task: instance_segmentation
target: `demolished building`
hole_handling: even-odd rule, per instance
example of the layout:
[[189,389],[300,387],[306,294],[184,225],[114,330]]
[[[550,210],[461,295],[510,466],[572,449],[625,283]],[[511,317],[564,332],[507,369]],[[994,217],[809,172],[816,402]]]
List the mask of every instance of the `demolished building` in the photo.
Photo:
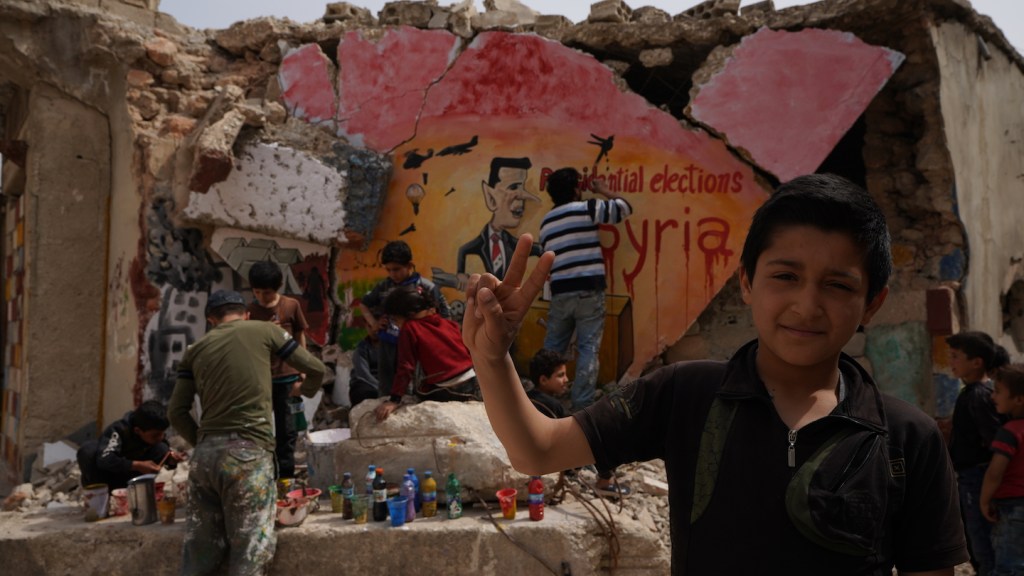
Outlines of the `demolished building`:
[[[950,414],[959,385],[949,372],[943,337],[963,327],[988,331],[1017,357],[1024,352],[1024,281],[1020,194],[1024,185],[1024,113],[1016,96],[1024,92],[1024,62],[992,23],[959,0],[831,0],[775,12],[770,1],[738,9],[738,1],[712,0],[677,16],[612,0],[595,3],[588,21],[497,8],[477,14],[470,3],[391,2],[377,15],[343,3],[328,5],[323,20],[305,25],[269,17],[240,22],[225,30],[194,31],[158,11],[159,0],[0,1],[0,145],[3,192],[4,306],[0,337],[5,356],[0,437],[4,476],[25,479],[38,447],[47,440],[87,437],[146,398],[167,399],[181,353],[204,332],[205,296],[217,288],[247,289],[243,278],[250,262],[270,258],[288,270],[288,292],[302,299],[316,347],[347,350],[366,333],[354,304],[383,273],[376,254],[386,241],[401,238],[412,244],[419,271],[445,288],[458,312],[463,278],[494,264],[472,244],[488,225],[514,235],[536,231],[547,204],[543,182],[549,170],[570,164],[607,179],[634,202],[637,217],[620,231],[606,231],[604,248],[611,265],[602,382],[634,377],[661,361],[726,356],[754,332],[734,279],[746,223],[774,184],[803,172],[834,171],[864,185],[883,204],[893,232],[896,269],[887,305],[847,350],[872,370],[884,389],[941,418]],[[525,158],[530,166],[522,191],[510,197],[489,174],[495,158]],[[524,327],[520,350],[531,351],[542,336],[545,308],[540,302]]]

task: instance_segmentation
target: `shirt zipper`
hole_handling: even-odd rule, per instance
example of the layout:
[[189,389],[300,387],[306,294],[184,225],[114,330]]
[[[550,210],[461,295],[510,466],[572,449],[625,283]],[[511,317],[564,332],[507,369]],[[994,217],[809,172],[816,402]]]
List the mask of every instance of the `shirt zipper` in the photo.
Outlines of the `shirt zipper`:
[[789,444],[787,452],[787,460],[789,468],[795,468],[796,464],[796,457],[795,446],[798,431],[792,428],[788,433],[788,440]]

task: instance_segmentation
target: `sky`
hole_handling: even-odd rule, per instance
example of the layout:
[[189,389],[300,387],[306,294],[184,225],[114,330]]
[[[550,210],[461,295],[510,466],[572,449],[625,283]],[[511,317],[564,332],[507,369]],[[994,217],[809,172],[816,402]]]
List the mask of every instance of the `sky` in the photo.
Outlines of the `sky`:
[[[161,0],[160,10],[173,16],[181,23],[197,28],[226,28],[236,21],[263,16],[287,17],[298,22],[311,22],[323,16],[327,0]],[[972,4],[979,13],[990,15],[1019,53],[1024,54],[1024,0],[973,0]],[[524,4],[543,14],[561,14],[578,23],[586,19],[593,0],[523,0]],[[625,2],[633,8],[648,5],[658,7],[672,14],[677,14],[697,4],[702,0],[636,0]],[[349,0],[350,4],[366,7],[376,16],[387,0]],[[776,9],[812,3],[806,0],[775,0]],[[476,0],[478,10],[483,11],[482,0]],[[456,2],[442,0],[439,4],[446,6]],[[743,5],[752,4],[757,0],[744,0]]]

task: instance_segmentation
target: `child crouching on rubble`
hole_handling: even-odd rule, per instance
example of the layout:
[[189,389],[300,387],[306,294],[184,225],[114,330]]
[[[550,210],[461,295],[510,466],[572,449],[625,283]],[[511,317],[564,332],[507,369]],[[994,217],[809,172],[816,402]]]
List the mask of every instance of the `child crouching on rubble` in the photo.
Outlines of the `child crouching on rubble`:
[[396,287],[384,301],[383,309],[400,328],[398,343],[398,362],[389,399],[378,406],[375,411],[378,421],[384,421],[399,405],[415,375],[418,363],[422,369],[423,377],[415,386],[413,391],[421,400],[452,401],[479,400],[479,389],[469,352],[463,342],[458,324],[439,315],[436,308],[437,304],[429,292],[415,285]]
[[171,450],[165,439],[165,430],[170,426],[164,406],[157,401],[151,400],[141,403],[138,408],[107,427],[100,438],[84,442],[77,452],[77,459],[81,472],[81,482],[83,486],[98,483],[106,483],[110,489],[125,488],[129,480],[139,475],[160,473],[160,462],[164,461],[168,468],[174,468],[177,463],[186,459],[184,454]]
[[892,267],[889,235],[881,209],[866,192],[844,178],[810,174],[782,185],[755,214],[741,255],[740,286],[743,299],[751,307],[757,338],[740,348],[729,361],[678,362],[637,379],[568,418],[550,419],[535,409],[520,384],[508,350],[522,320],[549,273],[554,255],[546,252],[523,281],[532,238],[522,235],[503,282],[489,274],[470,278],[462,333],[481,383],[487,414],[514,467],[527,474],[541,474],[592,464],[605,468],[662,457],[668,474],[674,574],[890,575],[893,565],[902,573],[951,574],[967,557],[955,481],[940,432],[933,419],[907,403],[881,393],[869,374],[841,351],[860,326],[868,323],[885,301]]

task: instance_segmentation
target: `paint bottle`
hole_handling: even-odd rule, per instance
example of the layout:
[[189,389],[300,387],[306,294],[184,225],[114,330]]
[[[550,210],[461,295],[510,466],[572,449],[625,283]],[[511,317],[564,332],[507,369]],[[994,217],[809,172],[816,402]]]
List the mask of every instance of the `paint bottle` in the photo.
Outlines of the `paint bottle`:
[[407,473],[410,477],[413,483],[414,489],[414,504],[416,512],[420,512],[422,507],[422,503],[420,491],[420,482],[415,472],[414,468],[411,467],[407,469]]
[[529,516],[532,521],[539,521],[544,519],[544,486],[543,481],[540,476],[532,476],[528,484],[528,498]]
[[354,483],[350,472],[345,472],[343,475],[343,479],[341,485],[341,492],[343,500],[342,519],[352,519],[353,515],[351,498],[354,496]]
[[368,471],[365,478],[365,493],[372,498],[373,492],[373,484],[376,474],[376,466],[371,463],[368,467]]
[[427,469],[421,487],[420,498],[422,502],[422,515],[425,517],[432,517],[436,515],[437,509],[437,494],[436,492],[437,486],[436,482],[432,476],[432,471]]
[[407,498],[406,524],[407,523],[414,521],[416,516],[415,503],[416,492],[411,475],[405,474],[400,490],[400,496]]
[[384,478],[382,467],[377,467],[375,471],[375,477],[373,481],[373,520],[381,522],[386,521],[388,517],[387,494],[387,484]]
[[461,517],[462,513],[461,486],[454,472],[449,474],[446,486],[446,493],[447,515],[447,519],[456,519]]

